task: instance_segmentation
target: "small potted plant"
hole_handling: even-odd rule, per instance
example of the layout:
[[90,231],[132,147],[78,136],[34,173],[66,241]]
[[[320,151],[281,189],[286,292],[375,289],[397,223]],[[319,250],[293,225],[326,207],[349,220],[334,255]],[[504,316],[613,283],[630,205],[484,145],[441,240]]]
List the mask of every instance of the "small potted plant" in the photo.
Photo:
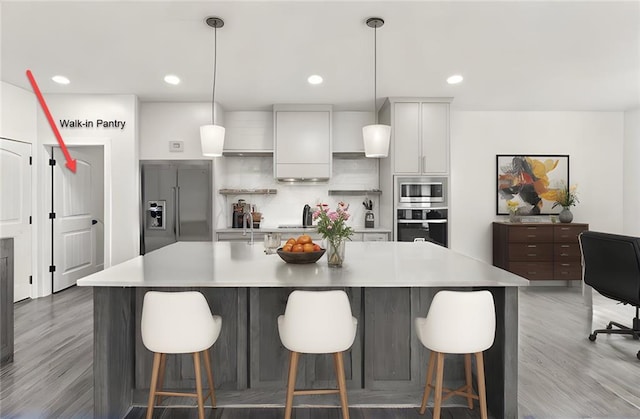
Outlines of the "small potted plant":
[[517,201],[512,200],[508,200],[507,203],[507,207],[509,214],[509,221],[513,223],[520,222],[520,218],[518,214],[519,204]]
[[338,208],[334,211],[330,211],[328,204],[318,204],[316,211],[313,214],[313,221],[317,220],[317,228],[319,233],[326,242],[327,257],[328,265],[332,267],[341,267],[344,260],[345,248],[345,241],[349,240],[354,230],[349,226],[346,223],[350,216],[348,212],[349,205],[339,201]]
[[565,223],[570,223],[573,219],[573,215],[569,208],[576,205],[579,201],[577,193],[577,185],[568,186],[563,183],[556,191],[555,203],[551,206],[554,208],[558,206],[562,206],[562,210],[559,214],[559,218],[560,222]]

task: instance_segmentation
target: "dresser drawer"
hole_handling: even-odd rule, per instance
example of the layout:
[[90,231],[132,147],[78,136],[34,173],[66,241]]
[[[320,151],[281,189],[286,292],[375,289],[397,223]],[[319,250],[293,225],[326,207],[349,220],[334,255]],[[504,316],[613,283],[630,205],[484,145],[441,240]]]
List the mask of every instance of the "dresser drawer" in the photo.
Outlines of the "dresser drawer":
[[509,271],[515,274],[531,280],[549,280],[554,278],[554,267],[552,262],[511,262],[509,265]]
[[582,280],[582,267],[580,261],[576,262],[556,262],[554,268],[554,279],[561,280]]
[[578,234],[589,229],[586,225],[554,225],[553,228],[554,242],[565,242],[578,243]]
[[559,261],[580,261],[581,257],[580,247],[578,243],[555,243],[554,246],[554,260]]
[[517,242],[552,242],[554,233],[553,226],[532,226],[513,226],[508,229],[508,240],[510,243]]
[[509,261],[553,261],[553,244],[549,243],[509,243]]

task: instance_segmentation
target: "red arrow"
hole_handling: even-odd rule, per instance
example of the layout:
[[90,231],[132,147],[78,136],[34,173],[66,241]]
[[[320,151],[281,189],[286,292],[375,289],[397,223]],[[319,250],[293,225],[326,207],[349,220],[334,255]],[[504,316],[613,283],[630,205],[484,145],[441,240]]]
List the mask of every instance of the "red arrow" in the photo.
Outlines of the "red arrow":
[[55,136],[66,159],[66,167],[74,173],[76,172],[76,159],[72,158],[57,127],[41,92],[31,71],[27,69],[26,74],[51,127]]

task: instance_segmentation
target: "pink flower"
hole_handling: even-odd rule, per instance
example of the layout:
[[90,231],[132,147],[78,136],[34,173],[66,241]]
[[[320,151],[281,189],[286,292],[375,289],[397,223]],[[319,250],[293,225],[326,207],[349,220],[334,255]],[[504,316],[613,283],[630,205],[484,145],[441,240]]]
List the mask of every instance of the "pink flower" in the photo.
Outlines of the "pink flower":
[[334,222],[339,218],[339,214],[336,212],[332,212],[334,211],[328,213],[328,215],[329,219]]
[[316,220],[320,215],[321,211],[320,210],[316,210],[318,211],[313,212],[312,216],[313,220]]
[[345,212],[343,212],[342,215],[342,217],[345,221],[349,219],[350,215],[349,213]]

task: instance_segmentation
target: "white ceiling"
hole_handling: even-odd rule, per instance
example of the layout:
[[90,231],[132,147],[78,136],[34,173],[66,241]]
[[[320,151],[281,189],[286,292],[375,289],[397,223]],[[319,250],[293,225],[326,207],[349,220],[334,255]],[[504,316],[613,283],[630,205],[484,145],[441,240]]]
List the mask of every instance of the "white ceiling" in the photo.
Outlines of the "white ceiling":
[[[393,96],[452,96],[456,110],[590,110],[617,111],[640,107],[640,1],[553,1],[443,2],[423,1],[288,2],[276,1],[187,2],[183,1],[105,2],[90,1],[56,2],[1,2],[1,79],[30,90],[24,71],[31,69],[44,93],[106,93],[135,94],[143,101],[211,101],[213,50],[213,30],[204,23],[206,16],[221,16],[226,25],[218,31],[218,69],[216,99],[226,110],[265,110],[275,103],[332,103],[337,110],[371,110],[373,105],[373,30],[364,25],[367,17],[380,16],[387,22],[378,31],[378,98]],[[162,77],[170,72],[182,78],[180,86],[164,84]],[[69,86],[58,86],[49,79],[57,73],[72,79]],[[461,85],[447,85],[445,78],[458,72],[466,78]],[[325,83],[311,87],[305,79],[312,74],[323,75]]]

